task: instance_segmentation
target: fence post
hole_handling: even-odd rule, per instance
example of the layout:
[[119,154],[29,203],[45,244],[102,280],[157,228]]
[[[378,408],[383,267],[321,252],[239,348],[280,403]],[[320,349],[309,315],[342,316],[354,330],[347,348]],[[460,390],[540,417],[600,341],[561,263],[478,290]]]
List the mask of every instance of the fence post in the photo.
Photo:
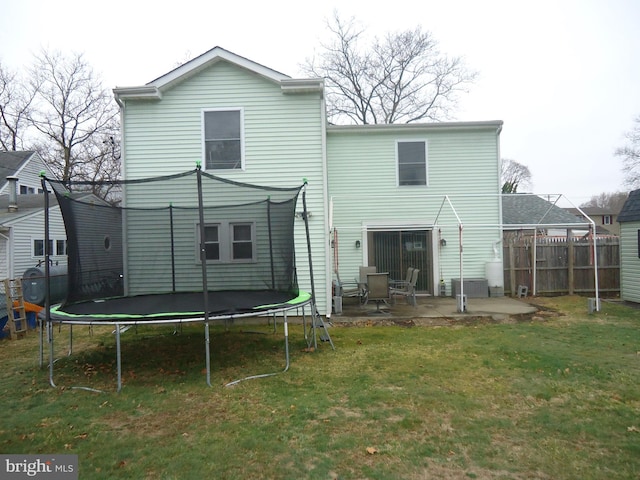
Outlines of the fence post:
[[510,277],[510,283],[509,287],[511,296],[515,296],[516,292],[516,270],[515,265],[514,246],[514,242],[512,238],[508,243],[509,266],[510,272],[509,279]]
[[575,275],[574,248],[574,244],[573,235],[571,234],[571,230],[568,230],[567,242],[568,260],[568,294],[573,296],[575,287]]

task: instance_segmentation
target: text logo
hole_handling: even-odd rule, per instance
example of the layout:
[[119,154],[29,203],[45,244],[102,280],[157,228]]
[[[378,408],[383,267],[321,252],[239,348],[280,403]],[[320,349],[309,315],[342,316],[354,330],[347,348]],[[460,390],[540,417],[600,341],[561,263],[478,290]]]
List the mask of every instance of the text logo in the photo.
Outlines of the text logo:
[[69,480],[78,480],[78,455],[0,455],[0,478],[9,480],[28,479]]

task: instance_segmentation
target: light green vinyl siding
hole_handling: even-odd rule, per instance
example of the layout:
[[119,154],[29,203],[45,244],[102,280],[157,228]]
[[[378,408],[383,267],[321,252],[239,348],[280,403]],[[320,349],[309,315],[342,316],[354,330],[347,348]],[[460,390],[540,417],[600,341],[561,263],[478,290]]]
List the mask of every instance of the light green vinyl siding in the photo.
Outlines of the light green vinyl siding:
[[[308,179],[307,204],[313,216],[310,221],[316,292],[320,311],[326,310],[326,233],[323,166],[323,136],[322,99],[319,93],[282,94],[280,85],[232,64],[221,61],[163,92],[162,100],[127,101],[124,110],[124,133],[125,177],[129,179],[166,175],[194,169],[197,161],[203,161],[202,112],[207,109],[238,108],[243,109],[245,171],[209,171],[214,174],[242,182],[281,187],[297,186]],[[125,197],[128,206],[143,206],[193,203],[194,186],[169,192],[157,191],[138,198]],[[307,248],[303,220],[296,220],[295,231],[298,280],[301,289],[310,290]],[[153,232],[153,225],[137,225],[128,232],[129,254],[128,262],[138,264],[148,261],[144,242]],[[178,253],[193,267],[180,275],[193,274],[194,287],[200,277],[195,252],[195,223],[179,233]],[[170,280],[169,273],[166,278],[156,279],[128,276],[129,285],[134,287],[129,293],[134,294],[136,282],[156,281],[159,289],[164,289]],[[152,248],[167,248],[162,245],[148,245]],[[300,196],[298,211],[303,210]]]
[[621,228],[620,243],[621,279],[621,296],[623,300],[640,303],[640,259],[638,256],[638,232],[640,229],[640,222],[625,222],[620,224]]
[[[367,263],[363,250],[355,247],[355,240],[366,241],[363,226],[393,229],[428,228],[437,224],[448,244],[442,249],[439,261],[443,277],[447,283],[460,275],[459,251],[460,221],[463,226],[462,232],[464,271],[464,277],[485,277],[485,263],[493,258],[492,243],[501,238],[499,187],[498,136],[496,127],[445,130],[426,127],[422,130],[414,128],[407,132],[393,131],[345,131],[330,129],[328,133],[327,150],[329,178],[329,194],[333,203],[333,225],[338,230],[340,275],[344,280],[357,276],[358,266]],[[427,141],[427,186],[397,186],[396,141]],[[434,281],[439,281],[440,271],[434,271]],[[438,236],[435,229],[433,238],[437,240]]]

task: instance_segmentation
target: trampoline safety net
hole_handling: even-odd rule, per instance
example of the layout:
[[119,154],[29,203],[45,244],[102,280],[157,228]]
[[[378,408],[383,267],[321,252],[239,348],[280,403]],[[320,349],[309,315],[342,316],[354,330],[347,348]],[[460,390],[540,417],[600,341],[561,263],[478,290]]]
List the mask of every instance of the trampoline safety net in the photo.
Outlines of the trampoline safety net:
[[[110,297],[183,292],[201,292],[203,288],[202,257],[206,260],[206,284],[209,291],[272,291],[297,295],[298,289],[295,266],[294,227],[297,198],[303,186],[291,188],[276,188],[245,184],[210,175],[198,169],[170,176],[106,183],[84,182],[61,182],[46,178],[60,206],[67,234],[68,274],[68,293],[64,305]],[[108,191],[118,200],[114,206],[91,192]],[[201,213],[204,219],[203,228],[200,223]]]

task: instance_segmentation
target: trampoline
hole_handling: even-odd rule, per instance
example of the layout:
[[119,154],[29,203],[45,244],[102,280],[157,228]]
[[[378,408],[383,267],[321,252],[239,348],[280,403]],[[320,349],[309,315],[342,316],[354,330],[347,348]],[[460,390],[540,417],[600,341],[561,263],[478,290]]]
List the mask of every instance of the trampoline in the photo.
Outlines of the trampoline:
[[[282,316],[284,324],[285,372],[289,369],[288,312],[301,309],[307,346],[317,346],[316,327],[323,327],[325,339],[335,348],[316,308],[306,198],[306,182],[294,188],[267,187],[242,183],[206,174],[199,166],[194,170],[168,176],[106,183],[90,182],[62,182],[42,177],[43,191],[48,192],[50,186],[61,209],[67,235],[68,273],[67,298],[58,305],[51,305],[47,294],[45,300],[44,319],[49,347],[50,384],[55,387],[53,376],[53,324],[70,324],[70,342],[72,346],[72,325],[114,325],[116,340],[117,390],[122,389],[120,333],[126,326],[201,322],[205,327],[205,359],[207,383],[211,387],[209,323],[226,323],[242,317],[274,316]],[[296,217],[302,219],[304,230],[296,235],[306,240],[311,292],[298,289],[295,249]],[[45,195],[45,245],[49,245],[48,195]],[[45,251],[45,281],[50,282],[48,251]],[[306,308],[310,309],[311,323],[307,331]],[[296,211],[300,192],[302,212]],[[43,348],[41,339],[41,364]]]

